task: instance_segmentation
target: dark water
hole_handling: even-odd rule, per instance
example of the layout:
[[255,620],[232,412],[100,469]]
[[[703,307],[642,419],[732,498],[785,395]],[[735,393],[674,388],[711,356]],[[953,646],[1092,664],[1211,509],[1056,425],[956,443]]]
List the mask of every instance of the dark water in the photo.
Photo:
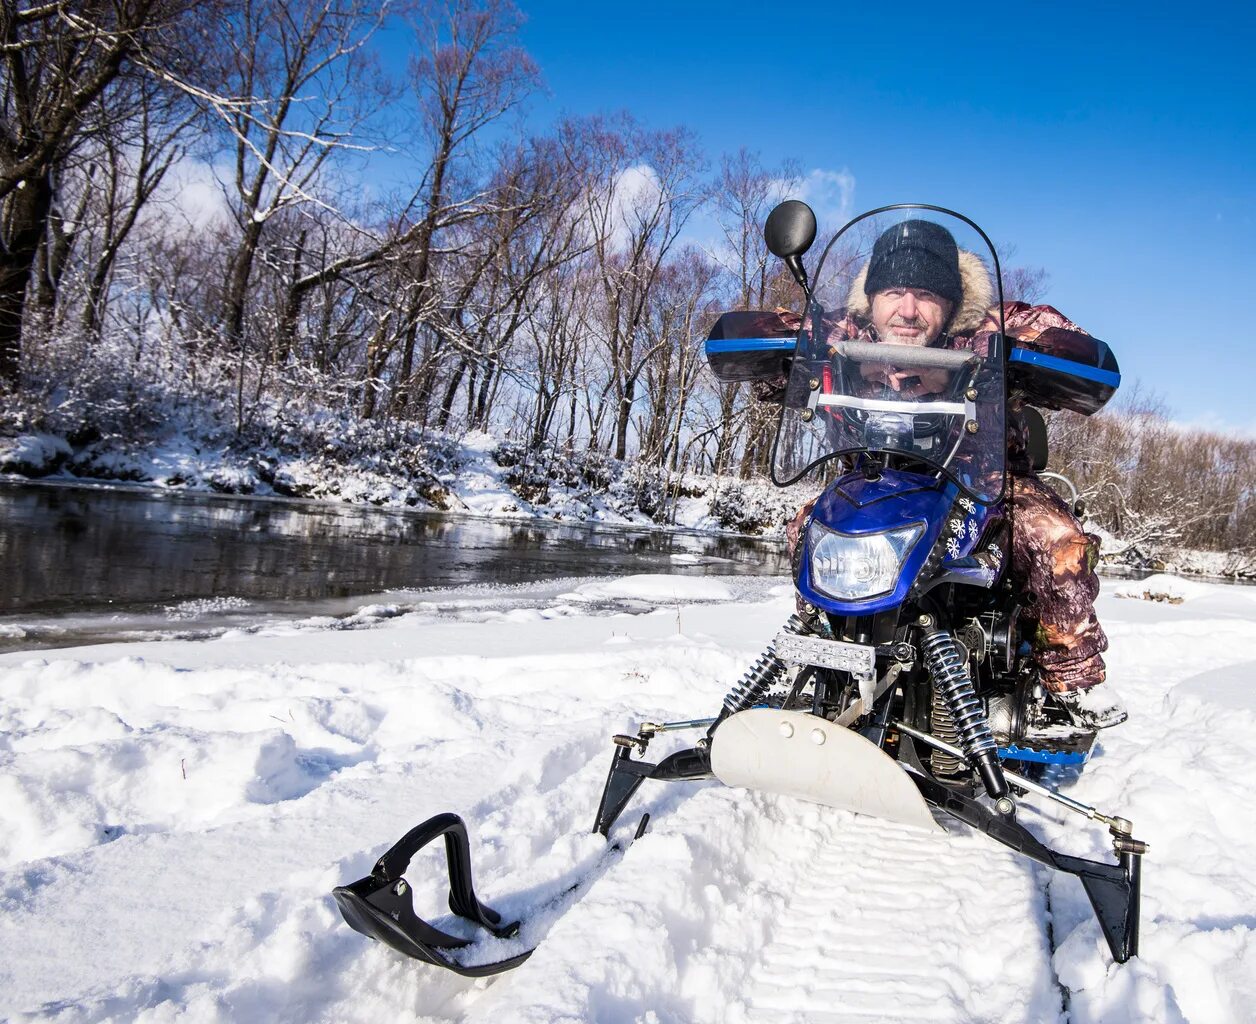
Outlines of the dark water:
[[337,607],[336,600],[391,591],[488,583],[507,584],[570,577],[658,572],[702,574],[787,573],[783,543],[736,537],[531,522],[519,523],[319,503],[77,486],[0,486],[0,649],[44,645],[21,642],[15,623],[29,627],[39,618],[108,614],[115,618],[163,610],[169,614],[217,599],[222,613],[248,604],[249,615],[281,605],[292,613]]

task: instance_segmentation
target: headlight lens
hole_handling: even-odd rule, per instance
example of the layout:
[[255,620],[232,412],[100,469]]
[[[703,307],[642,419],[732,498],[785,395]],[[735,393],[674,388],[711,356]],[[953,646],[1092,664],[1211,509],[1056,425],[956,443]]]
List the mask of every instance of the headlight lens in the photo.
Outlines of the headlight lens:
[[896,584],[904,560],[924,531],[924,523],[919,523],[876,534],[852,535],[836,532],[814,522],[809,531],[812,583],[820,592],[835,598],[849,600],[870,598],[891,592]]

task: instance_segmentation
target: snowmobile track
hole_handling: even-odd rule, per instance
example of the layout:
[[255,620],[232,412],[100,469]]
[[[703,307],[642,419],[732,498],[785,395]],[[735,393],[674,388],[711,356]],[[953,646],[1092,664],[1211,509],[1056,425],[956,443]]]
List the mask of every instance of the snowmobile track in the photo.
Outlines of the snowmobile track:
[[[922,1021],[1043,1020],[1043,1011],[1058,1018],[1058,995],[1044,923],[1044,895],[1030,867],[977,836],[959,831],[943,838],[858,822],[835,843],[824,844],[810,862],[747,978],[741,1013],[729,1019],[750,1022]],[[1010,971],[1039,996],[1025,1003],[1025,994],[1007,993]],[[987,936],[981,948],[973,948],[972,934]]]

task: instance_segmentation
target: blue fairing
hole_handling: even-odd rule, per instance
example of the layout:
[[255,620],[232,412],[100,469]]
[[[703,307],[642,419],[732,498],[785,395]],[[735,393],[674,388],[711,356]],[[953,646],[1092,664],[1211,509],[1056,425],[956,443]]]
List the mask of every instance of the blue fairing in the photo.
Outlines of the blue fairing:
[[971,508],[952,514],[958,493],[956,486],[925,475],[885,469],[876,480],[865,479],[861,472],[849,474],[833,482],[817,502],[807,525],[817,521],[832,530],[849,535],[872,534],[921,522],[926,528],[908,554],[893,591],[857,601],[841,600],[826,596],[813,586],[811,576],[812,536],[805,530],[802,539],[803,549],[797,572],[796,586],[805,601],[832,614],[868,615],[902,605],[945,528],[949,549],[939,568],[961,571],[964,559],[977,548],[978,539],[995,510],[967,503]]

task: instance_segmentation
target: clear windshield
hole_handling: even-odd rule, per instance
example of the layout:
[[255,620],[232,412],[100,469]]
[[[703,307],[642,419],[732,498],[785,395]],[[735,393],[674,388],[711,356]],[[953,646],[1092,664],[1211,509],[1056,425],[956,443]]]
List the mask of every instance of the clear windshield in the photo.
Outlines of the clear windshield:
[[959,217],[926,207],[868,213],[847,225],[826,248],[812,276],[814,286],[799,336],[774,451],[773,480],[787,485],[832,458],[870,452],[888,455],[887,461],[952,479],[983,504],[1000,499],[1005,469],[1004,358],[996,263],[981,233]]

